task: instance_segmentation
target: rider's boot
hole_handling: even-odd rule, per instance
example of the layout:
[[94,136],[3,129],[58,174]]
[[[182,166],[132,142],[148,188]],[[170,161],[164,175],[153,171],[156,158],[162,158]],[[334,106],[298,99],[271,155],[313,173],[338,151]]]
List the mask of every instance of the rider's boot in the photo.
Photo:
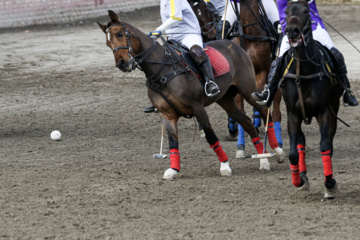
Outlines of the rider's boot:
[[344,58],[340,51],[334,47],[330,49],[330,50],[337,62],[338,66],[337,74],[339,83],[343,90],[343,102],[345,107],[348,106],[357,106],[358,102],[354,94],[350,89],[350,84],[346,74],[347,74],[347,71]]
[[[223,20],[219,21],[219,22],[216,27],[216,40],[223,39],[222,36],[223,30],[224,20]],[[230,23],[229,22],[225,20],[224,35],[224,39],[226,39],[226,37],[231,27]]]
[[205,85],[204,87],[205,93],[208,97],[212,97],[217,95],[221,92],[218,86],[214,81],[214,77],[212,68],[209,57],[207,55],[203,49],[199,46],[198,45],[194,45],[190,50],[190,54],[191,56],[201,69],[203,72],[205,81]]
[[250,95],[252,96],[254,100],[256,100],[259,105],[265,105],[269,107],[270,106],[278,88],[278,83],[280,79],[279,75],[279,71],[282,59],[282,57],[278,57],[280,58],[277,58],[272,62],[268,77],[268,81],[267,79],[268,84],[266,88],[262,93],[254,92]]
[[157,112],[156,111],[156,109],[153,105],[145,108],[144,107],[144,112],[147,113]]

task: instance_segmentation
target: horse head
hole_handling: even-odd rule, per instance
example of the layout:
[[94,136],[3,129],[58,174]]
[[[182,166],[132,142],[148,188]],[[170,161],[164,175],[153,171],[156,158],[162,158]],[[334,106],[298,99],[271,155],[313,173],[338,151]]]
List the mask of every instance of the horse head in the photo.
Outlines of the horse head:
[[208,9],[207,5],[204,0],[188,0],[188,4],[189,3],[199,22],[201,28],[201,32],[204,42],[217,39],[216,38],[216,25],[217,23],[216,18],[212,12]]
[[285,13],[286,13],[286,33],[288,37],[289,41],[291,47],[295,48],[303,44],[306,46],[306,37],[311,31],[311,22],[310,11],[308,1],[304,0],[289,0]]
[[120,21],[116,13],[109,9],[109,16],[111,20],[107,25],[105,25],[98,23],[103,32],[106,34],[106,44],[113,52],[115,60],[115,64],[121,71],[126,72],[130,72],[136,68],[137,64],[134,57],[140,52],[141,48],[141,44],[139,38],[133,34],[129,27],[129,25]]

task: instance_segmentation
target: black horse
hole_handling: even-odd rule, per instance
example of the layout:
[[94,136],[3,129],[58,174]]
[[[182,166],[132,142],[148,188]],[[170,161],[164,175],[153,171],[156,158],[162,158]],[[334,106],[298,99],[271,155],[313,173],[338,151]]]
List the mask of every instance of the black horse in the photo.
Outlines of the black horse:
[[287,26],[286,31],[289,41],[291,47],[283,62],[282,71],[284,74],[280,84],[283,88],[282,93],[286,105],[288,121],[288,130],[290,145],[289,159],[293,185],[303,190],[309,189],[305,160],[305,137],[301,128],[302,122],[308,125],[313,117],[317,120],[321,136],[320,147],[324,169],[325,183],[325,198],[334,198],[336,193],[337,185],[333,175],[332,165],[333,141],[337,127],[337,115],[339,108],[339,99],[342,93],[337,81],[335,73],[337,66],[327,49],[323,47],[313,39],[311,26],[310,9],[307,1],[301,0],[288,2],[286,13]]

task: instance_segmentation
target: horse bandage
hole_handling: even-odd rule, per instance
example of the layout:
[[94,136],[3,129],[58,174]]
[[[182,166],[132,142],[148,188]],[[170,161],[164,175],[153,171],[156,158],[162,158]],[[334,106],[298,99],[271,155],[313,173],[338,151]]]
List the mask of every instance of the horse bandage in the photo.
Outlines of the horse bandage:
[[331,176],[333,175],[332,164],[331,158],[330,154],[331,156],[331,152],[330,150],[323,152],[322,153],[321,151],[323,164],[324,172],[324,176],[326,177]]
[[307,172],[305,160],[305,145],[299,144],[298,143],[297,148],[299,156],[299,169],[300,173],[303,172]]
[[170,157],[169,155],[170,161],[170,168],[174,169],[178,171],[180,171],[180,154],[178,149],[171,149],[170,152]]
[[290,164],[291,173],[292,177],[292,182],[295,187],[299,187],[301,183],[301,180],[299,170],[299,165],[294,165]]
[[273,122],[269,122],[268,125],[268,134],[269,144],[272,149],[274,149],[278,147],[279,146],[277,140],[275,133],[274,124]]
[[211,145],[210,144],[210,148],[214,148],[213,149],[217,155],[219,159],[220,162],[223,162],[228,161],[228,158],[226,154],[223,150],[221,144],[220,146],[219,139],[215,144]]
[[[258,153],[259,154],[263,153],[264,147],[262,142],[261,141],[260,137],[256,137],[252,139],[252,141]],[[266,149],[265,152],[266,153],[267,153]]]

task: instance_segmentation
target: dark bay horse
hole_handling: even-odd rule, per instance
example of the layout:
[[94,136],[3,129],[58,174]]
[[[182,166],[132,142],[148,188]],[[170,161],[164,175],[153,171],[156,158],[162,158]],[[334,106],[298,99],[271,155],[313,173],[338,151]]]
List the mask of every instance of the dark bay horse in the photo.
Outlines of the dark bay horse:
[[[245,51],[236,44],[228,40],[213,41],[207,45],[208,51],[214,48],[229,66],[229,70],[214,79],[222,92],[214,98],[206,97],[201,82],[183,66],[183,62],[179,60],[178,55],[173,53],[167,41],[162,47],[154,38],[149,37],[134,26],[120,20],[116,13],[110,10],[109,15],[111,21],[106,25],[98,23],[101,29],[106,35],[106,44],[113,52],[116,66],[123,72],[130,72],[138,68],[144,72],[147,79],[148,96],[152,103],[160,111],[160,116],[168,134],[170,153],[170,168],[165,171],[163,179],[173,179],[180,170],[180,159],[177,122],[181,116],[194,116],[203,127],[208,143],[217,155],[221,163],[220,170],[221,175],[232,175],[227,155],[223,150],[211,126],[205,107],[215,102],[221,106],[228,114],[241,124],[251,137],[258,153],[263,153],[263,145],[251,121],[236,105],[234,101],[235,95],[239,93],[254,107],[260,112],[261,116],[265,121],[267,114],[267,107],[258,105],[251,97],[251,93],[256,90],[254,70],[251,61]],[[279,149],[274,132],[269,138],[269,143],[272,149]]]
[[198,19],[201,30],[202,38],[203,36],[203,41],[206,42],[217,39],[216,38],[216,26],[218,22],[218,21],[214,13],[208,9],[207,5],[204,0],[187,0],[195,14]]
[[302,190],[309,190],[309,184],[305,160],[305,137],[301,127],[302,123],[309,124],[313,116],[317,120],[321,136],[320,147],[324,171],[325,183],[325,198],[334,198],[336,193],[337,185],[333,175],[332,161],[333,149],[333,141],[337,127],[337,115],[339,108],[339,99],[341,95],[340,87],[336,83],[336,77],[330,72],[336,72],[331,66],[335,61],[331,61],[331,57],[327,52],[327,50],[314,40],[312,34],[311,21],[308,2],[304,0],[289,1],[286,12],[287,27],[286,31],[289,41],[291,47],[286,56],[281,70],[286,73],[283,78],[283,88],[282,93],[286,106],[288,121],[288,131],[290,143],[290,151],[289,155],[292,178],[292,182],[294,186]]
[[[250,57],[255,69],[257,90],[260,92],[263,90],[266,83],[270,68],[270,64],[275,57],[272,53],[272,42],[276,41],[275,36],[272,36],[270,27],[267,23],[267,18],[265,18],[266,13],[264,9],[260,8],[261,0],[240,0],[240,15],[238,15],[241,24],[233,27],[236,32],[231,33],[233,41],[235,42],[244,48]],[[274,98],[272,115],[277,139],[280,147],[282,147],[283,143],[281,135],[281,126],[280,128],[281,118],[280,104],[281,100],[281,91],[278,91]],[[240,158],[245,158],[245,153],[244,146],[245,148],[244,129],[239,128],[240,132],[239,133],[237,145],[238,145],[238,150],[236,156]],[[244,102],[243,98],[240,94],[236,100],[241,109],[244,109]],[[254,123],[257,128],[261,123],[255,118],[259,118],[259,113],[254,110]],[[230,2],[228,7],[232,7],[236,10],[234,2]]]

